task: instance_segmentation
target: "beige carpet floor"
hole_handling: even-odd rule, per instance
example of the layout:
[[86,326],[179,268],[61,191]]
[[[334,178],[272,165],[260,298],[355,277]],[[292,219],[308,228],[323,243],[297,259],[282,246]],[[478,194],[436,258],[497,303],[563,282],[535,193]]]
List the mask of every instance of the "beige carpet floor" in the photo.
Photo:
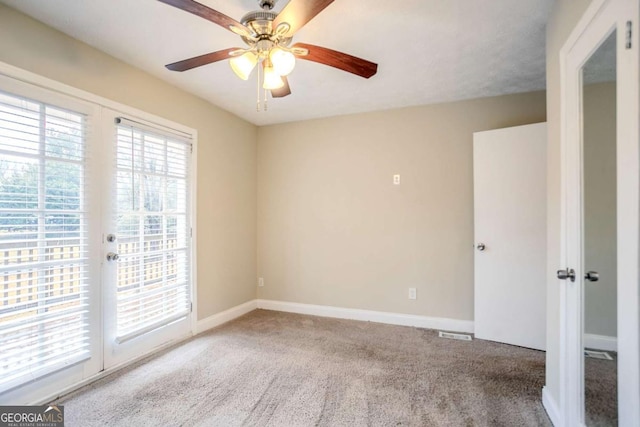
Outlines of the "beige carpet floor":
[[551,426],[541,403],[541,390],[544,383],[544,352],[478,340],[464,342],[438,338],[438,331],[257,310],[249,314],[98,381],[57,402],[65,405],[66,426],[342,426]]

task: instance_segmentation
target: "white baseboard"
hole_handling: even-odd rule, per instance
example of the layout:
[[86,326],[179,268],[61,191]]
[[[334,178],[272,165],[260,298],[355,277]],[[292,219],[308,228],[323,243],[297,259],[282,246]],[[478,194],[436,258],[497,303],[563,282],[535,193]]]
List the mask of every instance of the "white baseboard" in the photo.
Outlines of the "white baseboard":
[[547,387],[545,385],[542,390],[542,402],[545,409],[554,427],[563,427],[561,420],[560,413],[557,405],[555,401],[548,391]]
[[408,326],[457,332],[473,333],[474,327],[473,321],[431,317],[416,315],[384,312],[367,310],[336,307],[259,299],[256,306],[261,309],[336,318],[366,321],[404,326]]
[[606,336],[593,334],[584,334],[584,344],[585,348],[606,351],[617,351],[617,337]]
[[203,332],[223,324],[254,310],[259,307],[257,305],[257,300],[251,300],[244,303],[208,317],[197,322],[195,334],[199,334]]

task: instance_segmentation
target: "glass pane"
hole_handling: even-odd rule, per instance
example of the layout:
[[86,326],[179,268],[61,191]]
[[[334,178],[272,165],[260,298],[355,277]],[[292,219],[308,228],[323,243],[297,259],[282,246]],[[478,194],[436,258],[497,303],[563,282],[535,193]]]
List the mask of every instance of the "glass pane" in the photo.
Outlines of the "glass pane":
[[79,164],[57,161],[46,160],[45,165],[45,205],[46,209],[57,210],[77,210],[81,209],[81,188],[83,180],[82,171],[82,166]]
[[0,209],[38,209],[38,203],[39,164],[37,159],[23,158],[15,156],[3,156],[0,160]]
[[80,243],[81,233],[85,230],[81,230],[81,215],[77,214],[48,214],[45,217],[44,237],[49,241],[59,241],[63,244],[68,244],[72,242]]
[[41,109],[39,104],[5,94],[0,92],[0,149],[13,152],[26,154],[37,155],[40,149],[40,140],[41,136],[40,127],[40,113]]
[[182,255],[175,252],[186,247],[187,169],[187,146],[154,134],[121,126],[118,131],[118,201],[119,253],[122,259],[118,264],[118,337],[127,336],[153,325],[175,320],[177,316],[186,315],[189,301],[188,259],[186,250]]
[[126,171],[118,171],[117,176],[117,197],[118,209],[120,212],[135,211],[139,209],[140,197],[140,174]]
[[146,135],[144,138],[144,171],[156,174],[162,174],[166,173],[165,162],[165,140],[152,136]]
[[190,147],[181,143],[175,143],[169,142],[167,146],[168,154],[168,174],[173,176],[182,177],[186,177],[187,173],[188,151],[190,151]]
[[146,212],[161,212],[163,209],[164,181],[162,177],[151,175],[146,175],[143,177],[144,195],[144,208]]
[[45,153],[47,156],[56,157],[73,160],[80,160],[83,156],[83,146],[84,120],[83,116],[51,107],[46,107],[45,137]]

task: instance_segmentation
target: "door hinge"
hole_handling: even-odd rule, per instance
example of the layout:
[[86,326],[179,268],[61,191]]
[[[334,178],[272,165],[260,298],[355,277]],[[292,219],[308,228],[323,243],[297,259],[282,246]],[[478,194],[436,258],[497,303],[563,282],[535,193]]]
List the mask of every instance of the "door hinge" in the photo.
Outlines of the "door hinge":
[[190,144],[190,153],[193,154],[193,144]]
[[626,49],[631,49],[632,47],[632,21],[627,21],[626,26],[626,40],[625,45]]
[[193,235],[193,230],[194,229],[190,228],[190,237],[194,236]]
[[193,304],[194,303],[190,302],[190,312],[193,312]]

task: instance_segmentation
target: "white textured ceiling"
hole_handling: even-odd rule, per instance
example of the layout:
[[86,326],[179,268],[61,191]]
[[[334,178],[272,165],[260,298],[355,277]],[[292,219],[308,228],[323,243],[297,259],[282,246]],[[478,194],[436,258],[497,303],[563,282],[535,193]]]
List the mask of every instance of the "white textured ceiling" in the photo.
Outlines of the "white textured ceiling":
[[[165,70],[165,64],[221,49],[244,46],[238,36],[206,20],[153,0],[0,0],[4,3],[69,35],[196,95],[257,125],[262,125],[354,113],[545,89],[545,25],[554,0],[336,0],[295,35],[294,41],[320,45],[379,63],[378,74],[368,80],[320,64],[299,60],[289,80],[293,94],[285,98],[269,100],[269,112],[255,112],[256,80],[242,81],[235,76],[226,62],[219,62],[181,73]],[[257,0],[201,0],[202,3],[238,20],[247,12],[258,9]],[[284,7],[286,0],[279,0],[276,12]]]

